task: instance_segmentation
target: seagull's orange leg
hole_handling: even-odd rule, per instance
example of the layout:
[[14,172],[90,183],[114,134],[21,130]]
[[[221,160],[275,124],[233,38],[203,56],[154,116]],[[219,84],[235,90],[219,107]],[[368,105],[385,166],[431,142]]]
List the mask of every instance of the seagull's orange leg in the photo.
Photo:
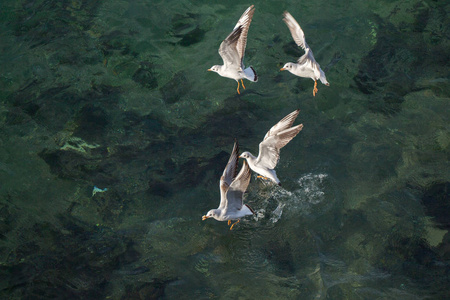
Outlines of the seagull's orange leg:
[[269,178],[262,176],[258,175],[257,178],[260,178],[265,180],[269,180]]
[[237,80],[238,84],[237,90],[238,94],[240,94],[239,87],[239,79],[238,82]]
[[240,222],[239,218],[238,221],[232,224],[230,228],[230,230],[232,230],[235,224],[236,224]]
[[242,79],[241,78],[241,82],[244,89],[246,89],[244,83]]
[[315,82],[313,92],[313,96],[315,96],[318,91],[317,86],[317,82],[315,79]]
[[231,222],[231,220],[228,220],[228,226],[230,226]]

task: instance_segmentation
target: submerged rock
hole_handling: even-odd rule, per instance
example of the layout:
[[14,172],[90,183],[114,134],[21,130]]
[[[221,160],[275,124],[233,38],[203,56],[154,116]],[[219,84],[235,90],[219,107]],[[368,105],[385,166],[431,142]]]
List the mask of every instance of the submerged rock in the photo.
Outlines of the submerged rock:
[[425,207],[426,215],[432,216],[438,227],[443,229],[450,230],[450,182],[446,182],[444,183],[437,183],[428,188],[425,192],[422,198],[422,203]]
[[198,43],[203,40],[206,32],[200,27],[199,22],[200,15],[189,13],[187,15],[183,15],[177,14],[173,16],[172,21],[172,26],[171,33],[176,37],[180,39],[177,43],[181,46],[186,47]]
[[74,135],[86,140],[90,142],[97,142],[103,140],[105,135],[107,131],[107,127],[110,122],[110,117],[106,111],[101,107],[90,104],[87,104],[79,111],[75,119],[77,126],[74,132]]
[[[439,7],[432,7],[422,1],[398,4],[390,11],[384,7],[381,14],[387,16],[383,18],[374,15],[372,25],[375,42],[373,49],[361,60],[358,73],[353,79],[361,92],[370,96],[369,109],[374,112],[389,115],[396,114],[402,109],[401,105],[404,101],[407,94],[424,88],[420,82],[429,75],[432,79],[437,74],[444,72],[444,66],[443,59],[448,59],[448,54],[442,52],[445,43],[442,32],[447,19]],[[439,94],[443,93],[440,89],[435,87],[430,83],[427,88],[431,88]],[[423,71],[433,69],[433,74]],[[430,31],[432,36],[437,39],[430,39]]]
[[[57,227],[48,223],[36,223],[30,232],[23,232],[30,241],[19,245],[14,251],[15,259],[3,264],[0,271],[7,277],[9,293],[23,299],[98,299],[107,297],[107,289],[112,272],[137,262],[141,256],[134,248],[133,243],[123,236],[118,237],[114,232],[100,227],[92,227],[68,216],[60,218],[61,228]],[[143,273],[137,271],[136,275]]]
[[168,83],[163,86],[161,90],[163,97],[164,101],[169,104],[175,103],[182,99],[183,97],[191,91],[193,86],[186,76],[184,72],[177,72],[174,76]]
[[155,279],[155,280],[143,284],[135,285],[127,285],[125,295],[120,299],[126,300],[130,299],[131,300],[151,300],[162,299],[165,294],[166,285],[175,280],[165,280]]
[[158,82],[157,77],[153,69],[153,64],[149,62],[141,62],[141,63],[138,69],[133,75],[132,77],[133,81],[137,82],[138,83],[143,87],[150,89],[154,89],[158,87]]
[[272,262],[276,266],[276,270],[273,271],[280,276],[286,276],[284,277],[294,276],[295,272],[294,260],[290,244],[288,241],[280,242],[279,240],[275,240],[268,243],[265,250],[268,260]]

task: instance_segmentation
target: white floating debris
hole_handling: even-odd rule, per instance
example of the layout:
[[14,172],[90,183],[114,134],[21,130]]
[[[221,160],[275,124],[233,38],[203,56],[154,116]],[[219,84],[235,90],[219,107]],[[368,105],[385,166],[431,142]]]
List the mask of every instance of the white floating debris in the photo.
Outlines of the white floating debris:
[[107,191],[109,189],[107,188],[101,189],[95,186],[94,186],[92,194],[92,198],[96,193],[102,193]]
[[89,144],[80,138],[76,137],[70,137],[60,149],[63,150],[71,150],[80,152],[84,154],[88,153],[87,152],[86,149],[94,149],[100,146],[97,144]]

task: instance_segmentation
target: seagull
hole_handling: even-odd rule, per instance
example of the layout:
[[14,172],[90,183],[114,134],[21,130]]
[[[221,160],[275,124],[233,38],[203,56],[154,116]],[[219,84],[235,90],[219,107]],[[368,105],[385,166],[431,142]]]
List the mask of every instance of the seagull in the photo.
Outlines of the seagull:
[[218,51],[223,61],[223,65],[213,65],[208,71],[216,72],[221,76],[233,79],[238,82],[237,92],[240,94],[239,87],[239,80],[240,80],[244,89],[246,88],[242,79],[244,78],[253,82],[257,82],[258,78],[256,72],[252,66],[245,68],[243,61],[249,27],[254,13],[254,5],[251,5],[242,15],[233,30],[221,44]]
[[248,215],[253,215],[254,211],[247,204],[243,204],[243,196],[249,184],[251,176],[250,170],[246,161],[244,163],[239,173],[237,175],[239,147],[237,140],[235,142],[232,153],[220,179],[220,204],[218,208],[209,210],[206,215],[202,216],[202,220],[205,220],[211,217],[219,221],[228,221],[228,225],[230,225],[232,220],[238,220],[230,226],[230,230],[232,230],[235,224],[239,223],[241,218]]
[[320,66],[316,61],[313,55],[313,53],[306,41],[304,33],[300,26],[289,12],[285,11],[283,15],[284,16],[283,20],[287,25],[296,44],[305,50],[305,54],[298,59],[297,63],[287,63],[279,70],[282,71],[287,70],[293,74],[301,77],[310,78],[314,80],[313,96],[315,96],[318,90],[317,87],[317,80],[321,79],[320,80],[324,85],[330,86],[323,71]]
[[298,115],[300,110],[298,109],[282,119],[267,132],[263,140],[259,145],[259,153],[258,157],[253,156],[250,152],[243,152],[239,157],[246,159],[251,170],[261,175],[257,178],[269,179],[281,186],[280,180],[278,178],[274,169],[279,161],[280,149],[284,147],[288,143],[303,129],[303,124],[301,124],[291,127]]

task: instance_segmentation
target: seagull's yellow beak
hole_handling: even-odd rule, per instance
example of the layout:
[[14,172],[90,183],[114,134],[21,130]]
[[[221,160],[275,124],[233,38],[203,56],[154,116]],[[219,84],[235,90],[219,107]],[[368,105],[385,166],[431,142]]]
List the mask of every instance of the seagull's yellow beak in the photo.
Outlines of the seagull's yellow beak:
[[239,158],[243,158],[242,155],[239,155]]
[[282,71],[287,70],[285,68],[281,68],[280,71]]
[[207,71],[213,71],[211,69],[207,69]]
[[203,216],[202,217],[202,221],[203,221],[209,218],[209,217],[205,215]]

